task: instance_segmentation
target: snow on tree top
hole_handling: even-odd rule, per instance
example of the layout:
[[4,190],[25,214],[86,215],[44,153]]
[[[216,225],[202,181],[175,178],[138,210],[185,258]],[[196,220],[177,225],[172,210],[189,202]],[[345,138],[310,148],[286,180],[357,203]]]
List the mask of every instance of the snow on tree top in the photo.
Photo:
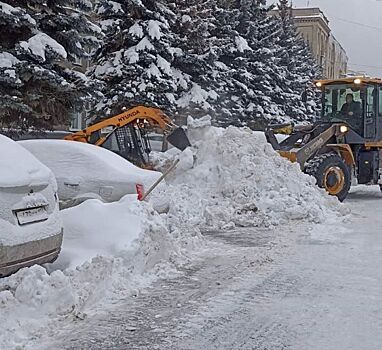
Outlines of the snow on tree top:
[[203,108],[204,109],[209,109],[210,107],[209,103],[206,101],[209,99],[216,99],[218,94],[214,91],[207,91],[202,88],[199,84],[194,83],[189,93],[180,98],[177,102],[178,106],[183,107],[184,107],[188,106],[191,102],[193,103],[200,104]]
[[128,59],[130,64],[133,64],[139,61],[139,55],[137,51],[136,52],[136,47],[134,46],[125,51],[124,56],[125,57]]
[[115,2],[111,1],[109,1],[109,4],[112,5],[112,10],[116,13],[120,12],[124,13],[124,12],[120,3]]
[[[121,4],[113,1],[108,1],[108,5],[112,6],[110,10],[115,13],[124,13],[124,12],[122,8]],[[98,14],[102,14],[106,12],[107,10],[104,6],[100,6],[98,10]]]
[[129,28],[129,33],[133,36],[137,37],[138,38],[143,38],[144,36],[143,28],[142,27],[139,23],[135,23],[134,25]]
[[146,37],[144,37],[136,46],[136,51],[144,51],[146,50],[151,51],[155,49],[153,45],[151,44],[150,40]]
[[191,22],[192,20],[192,18],[188,15],[183,15],[182,18],[182,23],[184,23]]
[[114,26],[112,25],[118,24],[119,20],[109,19],[105,20],[100,21],[100,25],[102,30],[105,31],[107,31],[109,27]]
[[248,50],[252,51],[252,50],[249,46],[247,40],[240,36],[237,36],[235,39],[235,41],[237,48],[239,52],[245,52],[243,51]]
[[25,41],[20,42],[20,46],[25,50],[30,52],[36,56],[41,57],[45,62],[46,58],[46,50],[49,49],[55,52],[55,53],[63,58],[67,57],[66,49],[55,40],[49,36],[44,33],[38,33],[29,39],[27,42]]
[[172,74],[171,66],[169,62],[159,55],[157,55],[157,64],[158,66],[165,74],[170,75]]
[[[1,12],[8,15],[19,15],[24,12],[21,8],[17,8],[13,7],[8,4],[1,2],[0,3],[0,12]],[[23,16],[23,18],[33,25],[36,25],[36,21],[29,15],[26,12]]]
[[150,66],[151,67],[147,70],[147,74],[150,78],[154,76],[155,77],[159,78],[163,75],[162,74],[158,68],[153,62]]
[[148,26],[149,36],[153,39],[161,40],[162,34],[160,27],[164,24],[160,22],[155,20],[151,20],[148,22]]
[[139,6],[144,6],[141,0],[132,0],[132,2]]
[[16,57],[11,54],[7,52],[0,52],[0,68],[9,68],[18,63],[19,62],[20,62]]

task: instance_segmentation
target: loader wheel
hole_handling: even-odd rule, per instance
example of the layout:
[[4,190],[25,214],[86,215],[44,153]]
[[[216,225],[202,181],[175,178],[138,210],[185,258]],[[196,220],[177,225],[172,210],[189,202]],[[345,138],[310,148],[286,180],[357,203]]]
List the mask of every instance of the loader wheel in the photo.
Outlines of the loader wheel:
[[305,173],[306,173],[315,177],[319,187],[323,188],[331,195],[337,196],[341,202],[345,199],[349,191],[351,184],[351,177],[349,169],[340,156],[333,153],[318,155],[308,162],[305,168]]

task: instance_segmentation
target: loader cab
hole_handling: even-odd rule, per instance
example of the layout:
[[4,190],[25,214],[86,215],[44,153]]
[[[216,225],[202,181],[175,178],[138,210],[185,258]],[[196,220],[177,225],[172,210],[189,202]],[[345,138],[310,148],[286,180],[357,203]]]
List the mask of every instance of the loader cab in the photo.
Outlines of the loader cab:
[[316,82],[316,86],[320,88],[322,92],[322,119],[333,123],[342,121],[347,123],[356,134],[354,139],[357,139],[357,135],[361,138],[368,141],[382,140],[382,80],[377,79],[355,78],[349,78],[332,81],[320,81]]

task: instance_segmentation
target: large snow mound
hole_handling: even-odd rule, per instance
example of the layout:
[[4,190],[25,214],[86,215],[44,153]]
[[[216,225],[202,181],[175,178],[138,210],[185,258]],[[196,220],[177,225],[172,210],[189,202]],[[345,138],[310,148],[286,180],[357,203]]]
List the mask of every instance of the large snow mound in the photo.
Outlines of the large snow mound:
[[[23,269],[8,278],[0,279],[0,349],[14,349],[35,341],[45,326],[54,328],[57,323],[69,317],[84,317],[114,299],[136,294],[139,289],[146,286],[159,276],[164,276],[176,272],[168,262],[177,258],[177,248],[168,232],[162,217],[154,211],[148,203],[138,202],[133,195],[122,198],[118,203],[106,204],[96,200],[90,200],[76,207],[63,211],[65,233],[62,253],[58,261],[49,267],[50,275],[41,265]],[[61,270],[66,267],[74,267]]]
[[228,228],[236,226],[266,226],[284,224],[291,220],[307,220],[313,222],[322,222],[329,216],[344,209],[336,198],[328,196],[324,190],[317,188],[314,178],[303,174],[298,166],[279,156],[265,140],[264,135],[245,128],[229,127],[225,129],[211,126],[209,118],[197,120],[189,119],[189,137],[193,147],[181,153],[173,149],[164,154],[155,153],[152,158],[157,167],[164,168],[179,156],[180,162],[174,174],[167,179],[169,186],[153,195],[157,201],[169,199],[169,217],[179,225],[206,228]]

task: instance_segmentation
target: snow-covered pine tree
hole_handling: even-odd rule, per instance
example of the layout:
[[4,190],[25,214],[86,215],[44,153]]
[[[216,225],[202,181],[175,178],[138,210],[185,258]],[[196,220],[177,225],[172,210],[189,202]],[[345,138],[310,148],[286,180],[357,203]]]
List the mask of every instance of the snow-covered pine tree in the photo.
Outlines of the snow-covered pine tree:
[[189,115],[197,117],[207,114],[215,115],[216,111],[217,92],[215,91],[216,83],[214,76],[215,64],[216,57],[211,49],[211,32],[214,28],[214,24],[213,11],[216,6],[216,0],[175,0],[171,5],[171,9],[176,15],[175,25],[172,30],[175,34],[177,41],[176,46],[181,50],[181,54],[176,56],[174,62],[174,66],[188,76],[190,81],[188,90],[183,91],[181,97],[177,101],[177,107],[180,115],[183,116],[183,120]]
[[[283,92],[274,98],[277,103],[282,107],[286,115],[295,121],[308,121],[313,119],[317,113],[316,96],[314,86],[312,80],[319,77],[319,70],[312,56],[311,51],[297,31],[292,14],[292,9],[288,0],[279,0],[278,6],[279,16],[274,20],[278,20],[280,24],[280,32],[278,44],[281,48],[279,58],[280,65],[285,68],[286,74],[283,78],[282,88]],[[308,102],[304,103],[301,97],[306,92],[308,96]]]
[[49,129],[58,124],[68,124],[69,113],[72,107],[87,90],[87,83],[82,81],[84,76],[71,70],[71,62],[86,55],[85,47],[91,47],[98,41],[92,36],[100,30],[84,17],[82,10],[87,9],[92,4],[86,0],[70,1],[51,1],[43,2],[38,0],[22,1],[13,0],[0,3],[0,126],[26,130],[31,127]]
[[224,26],[230,25],[230,31],[234,44],[220,56],[219,60],[223,62],[228,69],[232,86],[230,93],[231,105],[229,109],[231,116],[223,121],[218,119],[218,124],[232,123],[236,125],[245,125],[255,128],[261,128],[267,120],[273,120],[279,118],[282,113],[270,96],[276,91],[280,91],[276,77],[280,74],[275,57],[275,43],[277,39],[277,26],[272,18],[268,18],[268,8],[265,0],[241,0],[231,4],[228,9],[232,12],[224,23]]
[[241,82],[237,80],[237,75],[241,75],[239,70],[246,76],[245,71],[246,68],[243,63],[243,56],[245,56],[246,46],[239,34],[237,28],[239,22],[240,10],[232,4],[224,1],[218,1],[217,5],[214,9],[213,16],[214,20],[211,32],[210,46],[214,62],[212,75],[217,96],[215,107],[216,112],[214,116],[214,123],[220,126],[234,125],[239,126],[243,125],[242,117],[245,106],[243,96],[247,95],[247,87]]
[[99,0],[97,7],[97,13],[100,19],[100,24],[105,33],[105,43],[96,58],[96,64],[89,73],[91,78],[101,80],[103,84],[102,92],[104,96],[96,108],[100,117],[121,112],[122,109],[141,104],[156,106],[172,114],[176,112],[176,104],[181,92],[189,88],[189,77],[173,65],[175,57],[182,54],[181,50],[174,45],[177,41],[171,28],[176,21],[176,14],[169,9],[166,1],[144,0],[140,1],[130,0],[119,1]]

